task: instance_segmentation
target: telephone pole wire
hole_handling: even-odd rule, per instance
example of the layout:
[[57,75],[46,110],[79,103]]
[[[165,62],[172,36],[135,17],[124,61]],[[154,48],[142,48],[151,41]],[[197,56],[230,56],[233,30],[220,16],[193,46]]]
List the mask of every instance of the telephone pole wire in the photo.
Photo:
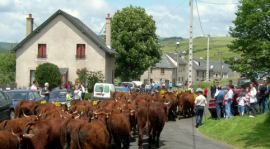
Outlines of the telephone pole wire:
[[189,60],[188,75],[188,84],[190,88],[192,84],[192,73],[193,57],[193,0],[191,0],[189,1],[190,11],[190,16],[189,20],[190,18],[189,33]]

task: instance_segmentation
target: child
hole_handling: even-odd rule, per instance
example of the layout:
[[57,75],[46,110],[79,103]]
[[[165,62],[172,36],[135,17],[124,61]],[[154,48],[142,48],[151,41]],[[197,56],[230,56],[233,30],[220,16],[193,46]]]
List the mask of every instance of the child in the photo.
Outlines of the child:
[[238,112],[240,116],[243,116],[244,115],[245,107],[245,94],[243,91],[237,99],[238,103]]

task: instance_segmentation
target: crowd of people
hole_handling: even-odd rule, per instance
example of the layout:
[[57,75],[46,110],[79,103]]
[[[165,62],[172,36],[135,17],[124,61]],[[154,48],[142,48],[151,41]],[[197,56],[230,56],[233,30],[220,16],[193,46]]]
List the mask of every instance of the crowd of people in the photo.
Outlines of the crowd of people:
[[[266,80],[264,80],[264,81],[260,83],[252,82],[244,87],[243,87],[239,89],[235,89],[233,85],[230,84],[227,88],[222,88],[215,83],[214,84],[211,88],[211,98],[215,98],[216,110],[217,119],[221,119],[223,115],[227,120],[231,118],[233,114],[236,115],[236,113],[241,116],[248,115],[251,117],[255,117],[258,113],[264,113],[269,111],[269,107],[268,102],[270,89],[268,85]],[[238,107],[235,110],[234,107]]]
[[[84,88],[83,84],[76,82],[73,86],[72,82],[68,81],[67,84],[66,82],[62,88],[65,88],[67,93],[67,101],[69,98],[69,100],[73,99],[74,100],[80,100],[85,99],[85,95],[86,91],[85,86]],[[37,81],[33,81],[32,85],[30,86],[30,90],[35,91],[40,91],[40,93],[43,97],[44,95],[44,100],[46,100],[46,102],[49,102],[50,97],[50,93],[49,84],[48,82],[45,83],[43,88],[39,88],[39,83]]]

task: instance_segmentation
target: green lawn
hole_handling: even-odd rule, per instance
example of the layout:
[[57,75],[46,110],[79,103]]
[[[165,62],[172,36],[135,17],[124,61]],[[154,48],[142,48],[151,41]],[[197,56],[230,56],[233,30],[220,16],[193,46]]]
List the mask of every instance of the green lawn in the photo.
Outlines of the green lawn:
[[[239,56],[239,54],[229,51],[227,45],[230,44],[233,39],[234,38],[228,37],[211,37],[210,40],[210,59],[217,60],[219,60],[219,58],[224,59],[230,57],[235,57]],[[178,50],[182,51],[185,50],[187,51],[189,42],[188,39],[170,38],[164,38],[166,39],[161,39],[160,42],[162,51],[168,52]],[[207,39],[206,37],[197,37],[193,39],[193,47],[194,57],[198,58],[202,57],[205,59],[206,59]],[[176,47],[176,42],[179,41],[180,41],[180,46],[177,50]]]
[[207,119],[204,123],[199,129],[200,132],[205,135],[211,138],[222,141],[226,143],[234,146],[238,148],[249,149],[269,149],[270,147],[270,114],[263,114],[253,118],[251,118],[247,116],[241,117],[237,116],[229,120],[225,120],[225,119],[219,121],[211,119]]

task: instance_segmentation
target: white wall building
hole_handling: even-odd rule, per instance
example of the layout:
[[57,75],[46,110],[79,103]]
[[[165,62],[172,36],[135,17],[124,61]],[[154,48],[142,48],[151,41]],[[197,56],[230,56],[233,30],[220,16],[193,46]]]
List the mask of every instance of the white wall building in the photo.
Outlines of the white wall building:
[[[90,71],[101,71],[105,78],[105,82],[113,82],[114,64],[114,57],[115,51],[110,48],[110,39],[106,39],[106,44],[100,40],[98,36],[82,22],[79,19],[72,16],[61,10],[58,10],[43,23],[33,31],[33,19],[30,14],[26,20],[26,27],[27,35],[14,49],[16,53],[16,79],[17,87],[21,88],[24,87],[28,87],[34,79],[34,73],[38,65],[47,62],[57,65],[60,69],[62,77],[62,83],[64,83],[68,80],[74,82],[77,77],[76,71],[79,69],[86,68]],[[106,36],[110,37],[110,18],[109,14],[106,19],[106,28],[109,28],[106,32]]]

